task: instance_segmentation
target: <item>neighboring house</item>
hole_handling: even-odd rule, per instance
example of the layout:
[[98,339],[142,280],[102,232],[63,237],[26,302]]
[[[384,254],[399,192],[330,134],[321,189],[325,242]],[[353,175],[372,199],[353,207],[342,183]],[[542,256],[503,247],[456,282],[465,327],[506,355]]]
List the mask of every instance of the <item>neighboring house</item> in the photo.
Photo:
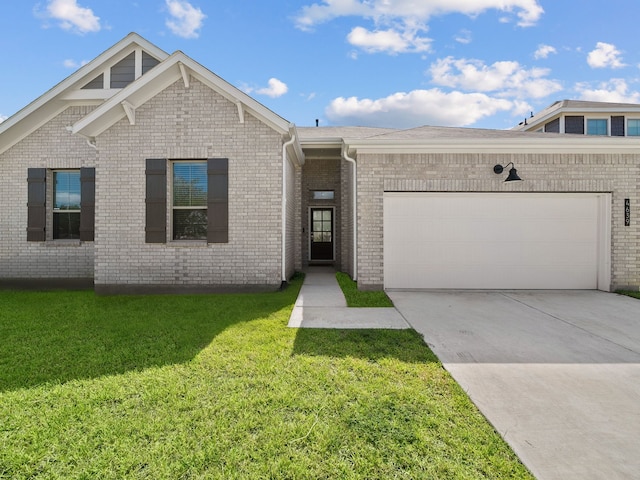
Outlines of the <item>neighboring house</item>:
[[514,130],[522,131],[607,136],[640,136],[640,105],[636,104],[598,102],[570,100],[562,100],[555,103],[520,123]]
[[[0,125],[0,271],[2,284],[93,284],[98,293],[276,289],[296,271],[313,264],[328,264],[349,273],[363,289],[396,288],[558,288],[607,290],[640,286],[640,233],[636,210],[640,202],[640,138],[614,138],[457,128],[423,127],[406,130],[357,127],[296,127],[179,51],[168,55],[136,34],[131,34]],[[504,182],[514,167],[523,181]]]

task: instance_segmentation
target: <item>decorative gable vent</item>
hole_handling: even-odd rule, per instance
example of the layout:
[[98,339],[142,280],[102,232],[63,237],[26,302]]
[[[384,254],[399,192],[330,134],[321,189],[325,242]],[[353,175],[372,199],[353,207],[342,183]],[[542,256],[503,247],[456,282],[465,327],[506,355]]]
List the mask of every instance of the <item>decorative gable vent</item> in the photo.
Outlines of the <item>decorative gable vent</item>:
[[[141,75],[143,75],[159,64],[160,60],[142,50],[134,51],[107,70],[99,75],[82,87],[83,90],[100,89],[108,88],[111,89],[120,89],[126,87]],[[105,76],[107,79],[107,85],[105,88]]]

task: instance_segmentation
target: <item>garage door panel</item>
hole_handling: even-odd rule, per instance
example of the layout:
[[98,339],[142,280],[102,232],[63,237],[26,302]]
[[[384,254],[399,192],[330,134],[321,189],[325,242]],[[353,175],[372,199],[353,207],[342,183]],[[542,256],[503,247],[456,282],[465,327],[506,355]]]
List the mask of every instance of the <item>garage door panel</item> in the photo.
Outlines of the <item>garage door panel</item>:
[[386,288],[512,288],[521,289],[598,288],[598,199],[596,194],[457,194],[396,193],[384,195],[384,276]]

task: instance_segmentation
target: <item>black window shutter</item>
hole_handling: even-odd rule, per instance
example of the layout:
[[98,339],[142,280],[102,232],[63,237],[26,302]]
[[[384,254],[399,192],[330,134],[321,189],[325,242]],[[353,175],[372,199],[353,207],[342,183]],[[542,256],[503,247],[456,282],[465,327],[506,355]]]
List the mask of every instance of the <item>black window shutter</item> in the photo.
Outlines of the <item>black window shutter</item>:
[[42,242],[46,240],[45,234],[46,220],[46,168],[28,168],[28,198],[27,241]]
[[570,134],[584,134],[584,116],[565,116],[565,133]]
[[80,229],[80,241],[94,241],[95,221],[95,168],[80,168],[81,195]]
[[167,212],[166,208],[167,190],[167,163],[166,159],[146,159],[146,214],[145,237],[146,243],[166,243],[166,218]]
[[625,136],[625,116],[611,116],[611,136]]
[[228,159],[224,158],[208,159],[208,220],[207,239],[208,243],[228,243]]

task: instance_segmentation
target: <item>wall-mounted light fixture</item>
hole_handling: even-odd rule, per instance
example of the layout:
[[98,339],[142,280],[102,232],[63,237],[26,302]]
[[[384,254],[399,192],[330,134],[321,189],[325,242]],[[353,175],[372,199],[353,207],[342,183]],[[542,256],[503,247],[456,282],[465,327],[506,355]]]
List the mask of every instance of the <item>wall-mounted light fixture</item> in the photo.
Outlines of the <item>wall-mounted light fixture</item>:
[[498,164],[494,166],[493,170],[495,174],[502,174],[505,169],[510,165],[513,167],[509,171],[509,173],[504,182],[517,181],[522,181],[522,179],[518,176],[517,171],[512,161],[510,163],[503,167],[502,165]]

